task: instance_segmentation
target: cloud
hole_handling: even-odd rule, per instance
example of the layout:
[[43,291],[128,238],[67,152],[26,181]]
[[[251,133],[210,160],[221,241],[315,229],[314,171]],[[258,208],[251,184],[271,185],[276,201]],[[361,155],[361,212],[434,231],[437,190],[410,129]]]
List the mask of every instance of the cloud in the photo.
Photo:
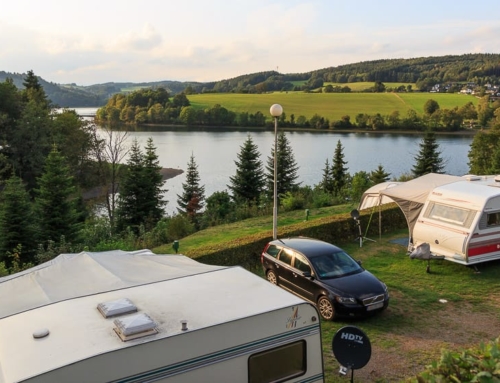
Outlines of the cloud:
[[141,31],[130,31],[122,35],[117,36],[115,39],[111,39],[111,43],[107,44],[106,48],[113,51],[142,51],[151,50],[155,48],[160,47],[163,41],[163,37],[156,30],[152,25],[146,24]]

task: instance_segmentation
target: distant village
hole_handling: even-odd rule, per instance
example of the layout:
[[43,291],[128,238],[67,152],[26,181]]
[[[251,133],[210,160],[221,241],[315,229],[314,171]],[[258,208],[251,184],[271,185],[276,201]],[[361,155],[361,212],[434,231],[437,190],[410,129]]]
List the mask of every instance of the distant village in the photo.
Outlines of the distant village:
[[469,82],[464,84],[460,83],[437,84],[432,87],[430,91],[432,93],[440,93],[449,92],[451,88],[454,90],[458,88],[460,93],[470,95],[479,95],[477,96],[490,95],[490,99],[495,99],[500,98],[500,86],[498,85],[485,84],[484,86],[480,86],[473,82]]

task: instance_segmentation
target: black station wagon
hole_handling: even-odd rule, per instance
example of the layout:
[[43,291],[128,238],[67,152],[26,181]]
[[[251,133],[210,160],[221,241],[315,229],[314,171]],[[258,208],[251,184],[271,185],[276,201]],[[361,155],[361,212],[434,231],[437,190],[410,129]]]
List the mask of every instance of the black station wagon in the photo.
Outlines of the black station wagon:
[[267,244],[261,256],[261,262],[268,281],[285,289],[316,305],[323,319],[330,320],[339,317],[354,317],[365,316],[384,310],[389,304],[389,294],[386,285],[365,269],[356,261],[339,247],[326,242],[310,238],[298,237],[274,240]]

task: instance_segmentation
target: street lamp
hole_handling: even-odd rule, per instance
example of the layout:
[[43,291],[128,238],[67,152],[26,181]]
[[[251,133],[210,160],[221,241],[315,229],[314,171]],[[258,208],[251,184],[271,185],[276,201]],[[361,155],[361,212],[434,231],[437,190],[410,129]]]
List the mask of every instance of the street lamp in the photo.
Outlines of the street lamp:
[[277,136],[278,118],[283,114],[283,109],[281,105],[277,104],[273,104],[270,108],[270,113],[272,117],[274,117],[275,122],[274,141],[274,184],[273,205],[273,240],[277,239]]

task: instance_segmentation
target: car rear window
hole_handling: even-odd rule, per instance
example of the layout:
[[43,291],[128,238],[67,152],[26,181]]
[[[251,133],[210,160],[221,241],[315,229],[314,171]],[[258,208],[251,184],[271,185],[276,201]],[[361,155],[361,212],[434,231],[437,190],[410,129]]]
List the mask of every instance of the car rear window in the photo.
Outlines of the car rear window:
[[271,244],[267,247],[266,253],[269,255],[276,258],[280,250],[280,248],[275,245]]

